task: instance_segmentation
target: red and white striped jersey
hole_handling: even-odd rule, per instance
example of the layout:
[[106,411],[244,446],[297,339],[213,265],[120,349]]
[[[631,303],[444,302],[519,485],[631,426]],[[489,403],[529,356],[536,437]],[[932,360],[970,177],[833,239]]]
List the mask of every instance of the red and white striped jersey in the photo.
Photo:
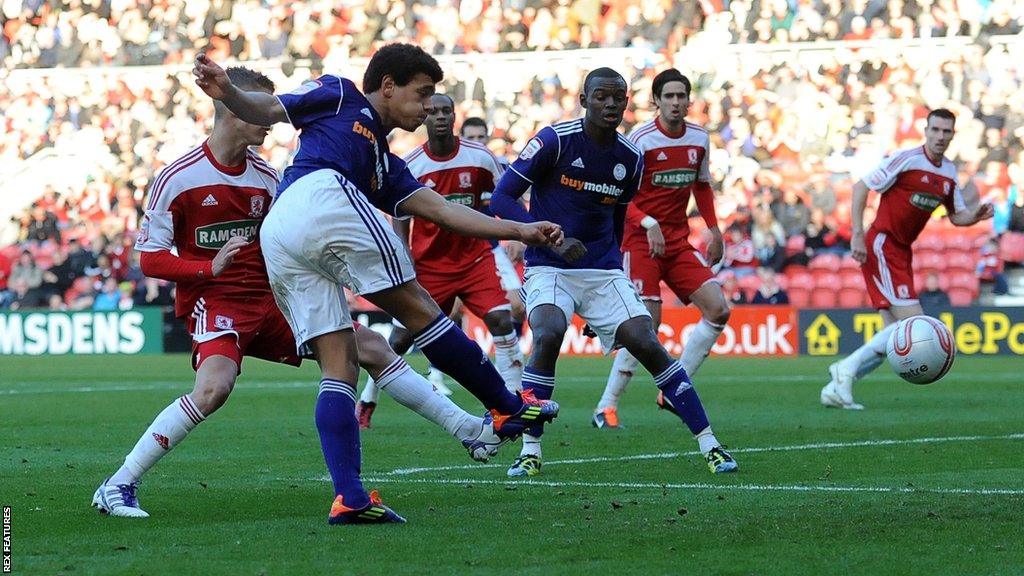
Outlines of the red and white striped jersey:
[[241,235],[252,241],[238,253],[231,265],[220,276],[177,282],[176,313],[180,317],[191,312],[199,298],[214,295],[238,299],[263,298],[271,291],[259,243],[259,229],[270,207],[277,189],[278,179],[277,172],[254,152],[248,152],[245,163],[235,166],[225,166],[218,163],[205,142],[164,167],[156,176],[150,188],[147,207],[135,248],[143,253],[176,249],[180,258],[193,261],[211,261],[230,237]]
[[[414,150],[405,157],[409,170],[425,186],[431,188],[447,200],[487,213],[491,195],[503,172],[501,165],[495,156],[484,146],[458,137],[455,150],[448,157],[436,157],[431,154],[426,143]],[[432,222],[414,218],[410,234],[411,250],[417,271],[426,271],[438,273],[458,273],[476,262],[491,250],[491,243],[486,240],[462,236],[442,229]]]
[[[629,138],[643,153],[644,171],[639,190],[633,200],[633,206],[642,213],[656,219],[661,227],[667,243],[687,242],[689,227],[686,211],[697,182],[711,182],[709,167],[710,143],[708,132],[696,124],[684,122],[682,131],[677,134],[669,133],[657,118],[639,125],[630,133]],[[638,225],[632,225],[626,232],[627,241],[632,234],[646,242],[646,231]]]
[[870,228],[883,232],[894,241],[907,247],[911,245],[926,225],[933,211],[941,205],[945,205],[950,214],[967,209],[958,183],[956,166],[944,156],[939,163],[934,163],[926,154],[923,145],[910,149],[897,152],[885,158],[877,168],[863,179],[868,187],[881,193],[877,215]]

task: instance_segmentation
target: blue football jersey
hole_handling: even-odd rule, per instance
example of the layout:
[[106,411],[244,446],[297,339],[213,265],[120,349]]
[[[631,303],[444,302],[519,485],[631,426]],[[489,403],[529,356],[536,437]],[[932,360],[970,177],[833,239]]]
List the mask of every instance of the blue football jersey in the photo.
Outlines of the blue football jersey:
[[534,219],[551,221],[562,226],[565,236],[579,239],[587,248],[586,256],[571,264],[547,248],[529,247],[525,255],[528,266],[548,266],[577,269],[614,269],[622,267],[620,249],[615,236],[613,217],[617,206],[629,203],[637,191],[643,171],[643,157],[639,150],[620,133],[615,144],[601,148],[584,133],[582,118],[545,127],[530,140],[499,182],[495,194],[505,194],[517,199],[532,185],[529,212]]
[[299,148],[290,166],[285,170],[278,194],[284,193],[291,184],[306,174],[323,169],[334,169],[359,188],[373,205],[385,212],[399,217],[398,204],[423,186],[408,170],[404,161],[390,152],[386,133],[382,130],[380,117],[369,102],[351,80],[331,75],[324,75],[315,80],[308,81],[292,92],[278,96],[291,124],[299,130]]

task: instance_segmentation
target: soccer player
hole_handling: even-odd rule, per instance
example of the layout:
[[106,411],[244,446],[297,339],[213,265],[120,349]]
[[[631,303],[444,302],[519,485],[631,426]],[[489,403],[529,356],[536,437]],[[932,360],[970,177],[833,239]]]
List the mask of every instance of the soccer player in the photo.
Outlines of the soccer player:
[[[852,204],[853,235],[851,241],[852,257],[860,261],[870,299],[883,318],[885,327],[849,356],[829,366],[831,381],[821,390],[820,401],[824,406],[855,410],[864,408],[853,400],[852,384],[880,365],[886,355],[886,344],[896,321],[923,313],[914,284],[912,268],[912,244],[926,225],[933,211],[941,205],[947,209],[950,221],[957,226],[969,226],[992,217],[994,207],[986,202],[968,206],[958,184],[956,166],[944,156],[954,135],[955,117],[948,109],[935,109],[928,113],[924,145],[896,152],[885,158],[876,169],[854,185]],[[863,227],[863,217],[869,190],[875,190],[881,194],[875,220],[865,234]]]
[[[195,428],[225,403],[239,375],[243,355],[297,366],[301,362],[290,329],[274,301],[256,233],[271,205],[278,184],[276,171],[247,147],[262,144],[268,128],[245,123],[217,103],[213,130],[208,140],[164,168],[154,180],[136,249],[141,252],[141,267],[147,276],[177,282],[176,314],[186,322],[193,337],[192,364],[197,376],[192,392],[175,400],[158,415],[114,474],[97,489],[92,504],[111,516],[148,517],[138,503],[137,488],[140,478]],[[381,335],[358,325],[355,330],[362,366],[399,402],[450,431],[479,460],[486,460],[485,442],[495,447],[500,441],[481,418],[467,414],[448,399],[434,393],[429,383],[413,371],[389,348]],[[244,68],[229,68],[225,73],[240,87],[272,93],[274,84],[264,75]],[[344,516],[345,521],[357,521],[370,507]]]
[[[513,391],[520,390],[524,360],[513,324],[510,303],[501,284],[490,243],[482,239],[462,236],[446,231],[430,221],[414,218],[392,220],[395,231],[411,249],[417,279],[445,314],[451,316],[457,300],[485,323],[492,335],[496,347],[495,364],[507,387]],[[485,146],[459,138],[454,134],[455,102],[445,94],[434,94],[425,123],[428,138],[426,143],[410,152],[404,159],[411,173],[423,184],[453,202],[481,211],[488,202],[503,170],[496,158]],[[376,386],[368,382],[356,407],[360,428],[368,428],[376,403]],[[412,333],[403,326],[395,325],[388,342],[398,354],[405,354],[413,345]]]
[[[418,216],[465,235],[497,239],[517,239],[529,244],[560,245],[562,230],[550,222],[523,224],[499,221],[447,200],[415,180],[402,160],[389,152],[387,136],[394,127],[412,131],[424,121],[436,85],[444,76],[437,62],[420,48],[407,44],[390,44],[374,53],[362,78],[365,97],[350,79],[326,75],[279,96],[237,88],[223,70],[203,54],[197,57],[193,72],[198,86],[244,121],[263,126],[286,121],[299,129],[300,148],[284,176],[279,194],[259,233],[275,299],[291,326],[298,349],[309,346],[321,367],[322,379],[316,409],[317,428],[336,494],[330,520],[342,517],[346,511],[363,509],[373,501],[359,479],[359,434],[355,411],[358,354],[342,286],[349,287],[406,325],[426,358],[474,394],[489,411],[497,434],[506,440],[518,437],[526,426],[552,420],[557,414],[557,404],[511,393],[483,351],[446,317],[415,279],[411,257],[378,209],[397,217]],[[395,521],[400,517],[389,511],[380,521]]]
[[[522,326],[526,315],[525,307],[520,292],[523,284],[515,263],[522,261],[525,247],[521,242],[513,241],[508,241],[503,248],[497,243],[493,243],[493,251],[502,286],[506,290],[512,309],[512,315],[516,328],[517,333],[521,333]],[[489,139],[489,132],[487,123],[483,118],[475,117],[469,117],[464,120],[460,128],[460,138],[486,146]],[[508,168],[508,161],[502,157],[498,157],[498,161],[504,171]],[[485,195],[485,212],[490,212],[490,195]]]
[[[621,346],[629,350],[652,375],[668,401],[693,433],[713,473],[735,471],[738,465],[716,440],[703,407],[682,364],[670,357],[658,340],[651,319],[632,282],[623,274],[620,246],[627,205],[637,191],[643,174],[643,154],[617,130],[627,103],[627,85],[622,76],[610,68],[599,68],[586,75],[580,99],[586,117],[548,126],[533,136],[499,183],[492,201],[492,210],[502,218],[526,222],[547,218],[562,225],[566,238],[561,247],[528,247],[525,292],[529,320],[533,335],[533,352],[523,377],[523,387],[539,398],[550,398],[554,387],[556,362],[567,326],[574,314],[580,314],[598,336],[606,353]],[[508,471],[509,476],[531,476],[540,473],[542,426],[532,426],[524,436],[523,451]],[[515,201],[532,185],[529,212]]]
[[[681,359],[682,366],[691,378],[695,375],[728,321],[730,308],[709,265],[714,265],[722,258],[724,242],[716,217],[709,168],[710,143],[707,130],[684,120],[690,105],[691,84],[688,78],[674,68],[659,72],[652,84],[653,98],[659,114],[653,119],[636,127],[628,138],[644,155],[644,171],[638,192],[627,210],[622,250],[625,272],[635,285],[652,317],[653,326],[659,326],[661,319],[661,299],[660,282],[664,282],[683,302],[694,303],[702,317],[687,340]],[[627,350],[618,350],[607,384],[593,417],[593,426],[600,428],[619,428],[618,401],[638,366],[638,360]],[[711,235],[707,261],[689,242],[689,226],[686,212],[692,195]],[[672,407],[659,392],[657,404],[666,408]]]

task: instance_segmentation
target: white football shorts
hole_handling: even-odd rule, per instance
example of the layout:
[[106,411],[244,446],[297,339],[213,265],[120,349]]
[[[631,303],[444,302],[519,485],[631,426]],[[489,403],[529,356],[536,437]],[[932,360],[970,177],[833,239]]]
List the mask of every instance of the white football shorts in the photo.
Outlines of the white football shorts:
[[586,321],[598,336],[606,355],[616,348],[615,335],[618,327],[625,321],[642,316],[650,317],[650,313],[642,302],[634,285],[621,270],[582,269],[568,270],[551,267],[539,266],[526,269],[524,292],[526,296],[525,301],[528,317],[537,306],[551,304],[560,308],[565,316],[568,325],[576,313]]
[[262,226],[260,234],[262,249],[275,299],[295,334],[298,349],[314,337],[352,327],[352,320],[346,302],[343,285],[357,294],[369,294],[400,285],[416,278],[410,253],[395,233],[383,213],[372,206],[363,193],[336,171],[324,169],[302,176],[276,199]]

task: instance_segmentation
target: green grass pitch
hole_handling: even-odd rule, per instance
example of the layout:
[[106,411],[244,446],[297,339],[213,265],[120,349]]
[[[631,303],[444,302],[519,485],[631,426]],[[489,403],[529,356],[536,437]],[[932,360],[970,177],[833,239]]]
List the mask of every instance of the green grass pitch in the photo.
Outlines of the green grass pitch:
[[[410,521],[407,525],[332,527],[325,522],[332,495],[314,427],[315,364],[298,370],[248,359],[232,399],[146,477],[139,498],[152,517],[143,521],[100,516],[88,505],[97,483],[114,470],[156,413],[192,385],[186,356],[0,358],[0,504],[11,507],[14,574],[815,574],[1024,574],[1024,392],[1020,358],[962,358],[942,382],[921,388],[900,381],[885,365],[855,390],[868,409],[860,413],[823,409],[817,399],[827,359],[745,360],[708,359],[696,382],[719,438],[731,448],[741,467],[738,475],[712,477],[679,422],[653,405],[654,388],[648,376],[634,380],[620,410],[624,431],[598,431],[588,422],[611,362],[605,359],[561,359],[556,394],[563,411],[546,435],[544,472],[533,481],[509,481],[504,472],[519,446],[509,447],[489,466],[472,463],[455,440],[385,397],[363,442],[364,478]],[[479,410],[472,398],[460,389],[454,398],[464,407]]]

